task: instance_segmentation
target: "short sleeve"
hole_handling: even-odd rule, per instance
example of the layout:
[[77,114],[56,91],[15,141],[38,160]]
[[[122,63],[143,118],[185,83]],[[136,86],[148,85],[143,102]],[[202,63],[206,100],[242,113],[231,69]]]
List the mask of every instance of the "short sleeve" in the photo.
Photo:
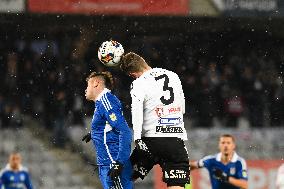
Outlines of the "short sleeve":
[[247,180],[248,179],[247,166],[246,162],[242,157],[239,162],[239,164],[237,172],[237,177],[241,179]]
[[198,162],[198,166],[199,168],[203,168],[204,167],[208,169],[209,168],[211,164],[212,156],[205,156],[205,157],[199,160]]

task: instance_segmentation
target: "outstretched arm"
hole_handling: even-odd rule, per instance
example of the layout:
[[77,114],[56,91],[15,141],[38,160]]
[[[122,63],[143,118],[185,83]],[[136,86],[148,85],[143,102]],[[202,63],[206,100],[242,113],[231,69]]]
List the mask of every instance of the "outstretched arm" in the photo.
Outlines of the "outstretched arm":
[[197,169],[201,168],[198,166],[198,161],[190,161],[189,163],[190,169],[191,171]]

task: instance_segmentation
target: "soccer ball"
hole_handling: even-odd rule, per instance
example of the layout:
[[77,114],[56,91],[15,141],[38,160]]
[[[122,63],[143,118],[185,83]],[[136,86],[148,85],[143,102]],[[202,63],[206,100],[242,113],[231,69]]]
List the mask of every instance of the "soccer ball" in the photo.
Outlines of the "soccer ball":
[[121,58],[124,52],[124,48],[123,47],[119,42],[112,40],[108,41],[106,41],[102,43],[98,50],[98,57],[101,62],[105,65],[111,67],[119,65],[120,61]]

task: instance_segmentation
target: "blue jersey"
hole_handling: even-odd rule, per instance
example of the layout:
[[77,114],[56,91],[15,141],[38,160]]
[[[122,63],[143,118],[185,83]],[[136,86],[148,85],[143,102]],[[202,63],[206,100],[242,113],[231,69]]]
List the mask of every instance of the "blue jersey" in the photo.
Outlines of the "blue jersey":
[[241,189],[228,183],[222,182],[216,179],[213,175],[213,170],[217,168],[220,169],[228,175],[237,179],[242,179],[247,180],[247,168],[245,160],[241,157],[234,153],[232,160],[228,164],[224,165],[221,161],[221,153],[217,153],[219,154],[207,156],[198,161],[198,166],[201,167],[205,167],[209,172],[212,189]]
[[21,166],[19,171],[13,171],[8,164],[0,173],[0,189],[32,189],[32,183],[31,183],[29,174],[26,168],[25,168]]
[[124,163],[128,160],[130,156],[132,135],[127,123],[123,115],[122,111],[122,107],[120,102],[118,98],[114,95],[109,90],[105,88],[98,97],[95,103],[95,109],[92,121],[91,132],[92,140],[96,149],[97,155],[97,161],[98,165],[109,165],[114,162],[117,161]]

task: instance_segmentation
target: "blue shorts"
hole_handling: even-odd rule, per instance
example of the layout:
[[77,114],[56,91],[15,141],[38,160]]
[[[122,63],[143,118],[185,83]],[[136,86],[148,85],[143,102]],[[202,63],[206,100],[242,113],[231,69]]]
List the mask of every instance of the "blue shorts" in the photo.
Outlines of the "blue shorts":
[[[119,183],[121,189],[133,189],[132,172],[132,166],[129,159],[125,164],[124,164],[122,172],[117,183],[117,186]],[[99,166],[99,177],[104,189],[116,189],[116,186],[113,181],[108,175],[109,169],[110,171],[110,166]]]

